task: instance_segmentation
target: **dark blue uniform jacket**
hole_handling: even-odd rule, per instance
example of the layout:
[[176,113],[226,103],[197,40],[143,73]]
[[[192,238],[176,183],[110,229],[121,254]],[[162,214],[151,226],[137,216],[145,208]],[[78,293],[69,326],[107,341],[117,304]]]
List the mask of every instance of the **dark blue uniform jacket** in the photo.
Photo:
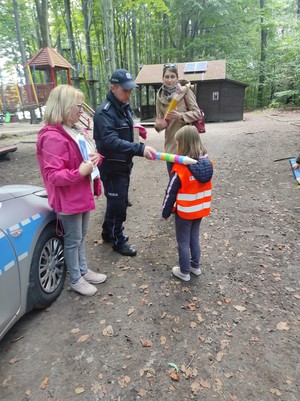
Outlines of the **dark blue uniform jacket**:
[[135,156],[143,156],[145,144],[134,142],[132,112],[129,104],[123,104],[109,91],[104,102],[99,106],[94,116],[94,137],[98,151],[105,157],[100,168],[101,174],[118,174],[125,175],[130,174],[133,164],[131,159]]

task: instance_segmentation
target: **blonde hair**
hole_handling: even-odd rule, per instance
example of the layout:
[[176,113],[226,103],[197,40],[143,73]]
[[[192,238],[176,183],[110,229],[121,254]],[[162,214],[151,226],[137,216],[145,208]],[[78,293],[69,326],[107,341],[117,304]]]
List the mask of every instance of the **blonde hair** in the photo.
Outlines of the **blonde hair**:
[[191,157],[192,158],[198,160],[200,156],[204,156],[207,152],[201,141],[199,132],[195,126],[191,125],[186,125],[179,129],[175,135],[175,139],[177,142],[177,150],[178,154]]
[[79,90],[69,85],[59,85],[53,89],[50,93],[49,97],[46,104],[46,108],[44,114],[44,122],[49,125],[64,124],[69,125],[69,115],[72,108],[79,102],[84,102],[84,94]]

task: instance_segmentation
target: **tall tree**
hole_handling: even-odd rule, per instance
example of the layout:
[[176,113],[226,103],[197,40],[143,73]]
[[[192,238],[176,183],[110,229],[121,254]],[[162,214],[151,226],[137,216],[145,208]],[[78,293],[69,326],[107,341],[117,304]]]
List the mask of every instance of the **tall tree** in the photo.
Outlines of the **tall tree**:
[[50,33],[49,26],[49,21],[48,4],[48,0],[35,0],[36,9],[38,18],[38,24],[40,29],[41,37],[41,44],[42,48],[51,47]]
[[116,68],[115,44],[114,25],[114,17],[113,0],[102,0],[103,13],[104,25],[104,41],[105,45],[104,49],[105,55],[105,66],[107,77],[108,79],[112,73]]
[[70,47],[71,63],[74,68],[74,85],[75,87],[79,87],[78,71],[77,64],[76,52],[75,48],[76,46],[73,33],[72,19],[71,15],[70,0],[64,0],[65,9],[66,17],[66,24],[68,36],[68,43]]
[[[27,87],[30,87],[31,83],[29,75],[27,69],[25,68],[26,60],[26,56],[24,47],[22,39],[22,35],[20,25],[20,20],[17,0],[13,0],[13,10],[15,23],[19,46],[20,53],[21,55],[22,65],[24,66],[24,70],[25,80]],[[30,119],[31,123],[37,123],[37,119],[34,110],[30,109]]]
[[263,105],[263,101],[265,77],[265,65],[266,59],[267,37],[267,31],[265,28],[264,24],[265,0],[260,0],[261,20],[261,43],[260,64],[260,70],[259,77],[258,90],[257,103],[258,107],[262,107]]
[[84,32],[86,47],[87,72],[86,81],[88,85],[89,97],[91,105],[96,110],[97,103],[96,99],[95,84],[93,68],[93,58],[91,44],[91,39],[90,30],[92,22],[92,4],[93,0],[82,0],[82,11],[84,19]]

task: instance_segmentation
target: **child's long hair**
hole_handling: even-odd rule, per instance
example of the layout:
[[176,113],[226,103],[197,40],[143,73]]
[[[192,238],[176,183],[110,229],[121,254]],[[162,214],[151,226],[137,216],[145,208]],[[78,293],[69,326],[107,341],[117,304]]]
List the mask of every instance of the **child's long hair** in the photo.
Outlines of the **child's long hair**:
[[178,130],[175,135],[175,139],[177,142],[177,150],[178,154],[190,157],[197,160],[202,156],[208,153],[205,148],[202,144],[199,133],[196,127],[192,125],[186,125]]

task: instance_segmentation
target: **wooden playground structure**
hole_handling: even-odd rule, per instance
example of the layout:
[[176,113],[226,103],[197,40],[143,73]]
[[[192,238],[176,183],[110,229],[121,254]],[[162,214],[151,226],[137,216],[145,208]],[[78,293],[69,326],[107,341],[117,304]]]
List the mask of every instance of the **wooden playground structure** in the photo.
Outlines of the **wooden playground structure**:
[[[17,122],[19,119],[17,112],[21,112],[30,111],[39,110],[39,115],[42,116],[42,109],[46,102],[52,89],[60,83],[64,83],[72,85],[72,80],[70,72],[74,67],[66,60],[53,48],[43,48],[38,51],[27,63],[24,67],[31,84],[18,83],[15,79],[13,85],[12,83],[5,85],[0,81],[0,89],[1,93],[0,100],[1,123]],[[89,129],[91,128],[94,111],[88,104],[84,104],[84,111],[81,118],[81,122]]]
[[[0,81],[0,124],[19,122],[19,118],[18,113],[22,112],[25,119],[25,112],[36,115],[36,110],[39,110],[40,120],[43,114],[43,107],[47,101],[51,90],[59,84],[67,84],[72,85],[72,79],[69,72],[74,69],[55,49],[49,48],[43,48],[34,56],[30,59],[24,67],[24,77],[26,72],[28,78],[27,83],[23,83],[21,78],[18,83],[14,78],[14,83],[6,84]],[[88,104],[84,103],[83,112],[81,116],[80,121],[88,130],[92,129],[94,111]],[[9,158],[9,154],[17,150],[17,146],[0,146],[0,158],[4,157]],[[34,123],[31,119],[29,123]]]

